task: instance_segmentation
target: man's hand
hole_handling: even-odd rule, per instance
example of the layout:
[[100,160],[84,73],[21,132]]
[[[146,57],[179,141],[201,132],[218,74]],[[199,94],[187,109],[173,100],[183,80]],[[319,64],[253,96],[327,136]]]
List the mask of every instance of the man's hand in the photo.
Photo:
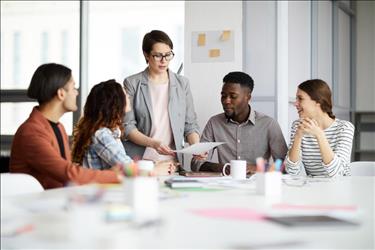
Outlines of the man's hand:
[[203,161],[207,160],[208,154],[208,152],[204,152],[204,153],[197,155],[193,155],[193,158],[196,160]]
[[256,173],[256,165],[253,165],[247,164],[247,169],[246,173],[249,175],[252,175]]

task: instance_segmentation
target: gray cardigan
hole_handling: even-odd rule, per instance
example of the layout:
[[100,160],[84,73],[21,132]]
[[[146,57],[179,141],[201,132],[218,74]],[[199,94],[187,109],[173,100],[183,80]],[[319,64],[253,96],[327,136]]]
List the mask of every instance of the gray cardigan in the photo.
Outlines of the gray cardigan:
[[[194,108],[193,100],[188,79],[169,70],[169,98],[168,109],[175,146],[177,150],[183,147],[184,138],[188,135],[194,132],[199,133],[199,128],[197,122],[197,117]],[[154,121],[152,109],[153,109],[148,86],[148,67],[143,72],[127,77],[124,81],[124,86],[129,97],[131,105],[131,111],[127,112],[124,120],[125,134],[125,138],[127,138],[130,132],[137,128],[139,131],[147,136],[150,136],[152,125]],[[123,142],[125,149],[129,156],[135,159],[141,159],[146,148],[125,139]],[[179,162],[182,163],[182,159],[181,155],[178,155]]]

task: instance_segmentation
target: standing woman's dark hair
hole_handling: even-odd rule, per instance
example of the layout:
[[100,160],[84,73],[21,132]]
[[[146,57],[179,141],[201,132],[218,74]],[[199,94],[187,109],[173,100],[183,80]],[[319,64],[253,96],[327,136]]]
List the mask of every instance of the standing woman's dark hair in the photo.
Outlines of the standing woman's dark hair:
[[113,130],[119,127],[122,135],[124,129],[122,125],[123,119],[125,115],[126,97],[123,87],[113,79],[98,84],[93,87],[88,95],[84,109],[84,115],[79,121],[74,129],[73,136],[72,157],[74,162],[81,164],[86,151],[92,142],[92,136],[96,131],[102,127],[106,127]]
[[[149,55],[153,48],[153,45],[157,43],[163,43],[169,46],[172,51],[173,49],[173,43],[169,36],[164,32],[159,30],[153,30],[143,36],[145,37],[143,39],[142,48],[143,52]],[[148,63],[148,61],[146,58],[146,63]]]
[[51,100],[56,94],[58,89],[64,87],[67,82],[71,79],[72,75],[72,71],[67,67],[63,65],[54,63],[47,63],[49,64],[44,64],[38,67],[34,73],[32,77],[31,82],[27,91],[27,96],[38,101],[39,104],[43,104]]
[[315,101],[320,104],[322,111],[327,113],[328,114],[330,118],[335,119],[335,116],[332,111],[332,96],[331,91],[327,83],[320,79],[312,79],[303,82],[297,87],[309,95],[311,99]]

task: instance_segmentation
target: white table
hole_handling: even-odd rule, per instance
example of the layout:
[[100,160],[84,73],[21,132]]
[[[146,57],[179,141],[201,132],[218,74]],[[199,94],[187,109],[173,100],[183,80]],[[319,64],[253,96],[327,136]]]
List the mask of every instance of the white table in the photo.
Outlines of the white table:
[[[69,194],[91,188],[93,186],[85,186],[50,190],[38,194],[18,196],[2,200],[2,231],[15,223],[30,223],[34,225],[34,230],[11,237],[1,237],[1,249],[17,249],[21,248],[46,249],[54,249],[83,248],[87,249],[134,248],[240,248],[249,249],[266,248],[305,249],[309,248],[340,249],[375,249],[374,212],[374,199],[375,177],[346,177],[346,178],[327,180],[309,179],[304,186],[292,186],[283,184],[281,197],[277,199],[256,195],[254,187],[250,183],[248,188],[231,188],[221,191],[192,191],[180,192],[181,197],[160,200],[161,222],[155,225],[139,227],[128,221],[109,223],[93,219],[101,210],[103,202],[89,208],[78,216],[73,217],[71,210],[64,210],[63,206]],[[275,203],[310,205],[355,206],[359,209],[352,214],[352,220],[359,222],[359,226],[350,227],[315,227],[289,228],[267,221],[236,220],[217,218],[210,218],[194,214],[190,210],[197,209],[226,208],[243,208],[254,209],[259,212],[276,213],[281,212],[271,206]],[[117,188],[109,188],[108,194],[114,193],[121,194],[121,187]]]

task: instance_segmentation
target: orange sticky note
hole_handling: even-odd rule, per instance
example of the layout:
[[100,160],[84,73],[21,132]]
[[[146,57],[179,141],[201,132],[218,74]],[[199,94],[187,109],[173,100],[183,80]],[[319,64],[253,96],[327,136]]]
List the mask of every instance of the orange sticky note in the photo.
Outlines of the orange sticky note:
[[220,49],[212,49],[210,50],[209,51],[209,57],[213,58],[214,57],[220,57]]
[[224,30],[221,35],[221,36],[220,40],[222,41],[226,41],[230,39],[231,33],[231,31],[229,30]]
[[198,36],[198,46],[205,46],[206,42],[206,34],[204,33],[200,33]]

